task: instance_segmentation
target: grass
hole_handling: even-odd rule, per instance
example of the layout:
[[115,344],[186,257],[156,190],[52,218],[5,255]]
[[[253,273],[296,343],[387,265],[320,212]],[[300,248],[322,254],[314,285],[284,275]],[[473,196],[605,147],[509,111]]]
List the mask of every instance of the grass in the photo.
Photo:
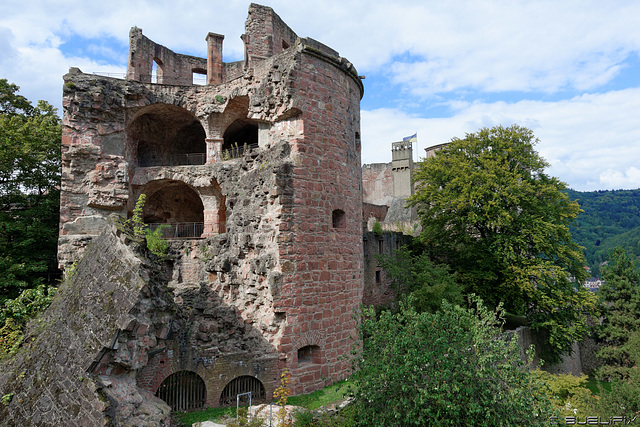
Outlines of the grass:
[[[287,404],[306,408],[312,410],[340,401],[344,400],[344,395],[347,393],[348,383],[343,380],[323,389],[305,395],[293,396],[289,397]],[[219,408],[209,408],[201,411],[183,412],[174,413],[174,418],[183,425],[190,425],[197,422],[208,421],[220,421],[226,416],[235,418],[236,414],[236,406],[231,407]]]
[[310,410],[314,410],[338,401],[344,400],[344,396],[347,392],[348,385],[346,381],[343,380],[323,389],[304,395],[288,397],[288,404],[291,405],[303,407]]

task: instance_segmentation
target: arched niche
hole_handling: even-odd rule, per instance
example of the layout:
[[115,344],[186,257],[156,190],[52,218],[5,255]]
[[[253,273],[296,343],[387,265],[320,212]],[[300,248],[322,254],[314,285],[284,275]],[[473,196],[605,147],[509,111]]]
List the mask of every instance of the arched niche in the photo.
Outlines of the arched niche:
[[168,166],[204,164],[206,156],[206,133],[200,121],[188,111],[180,107],[166,104],[154,104],[143,109],[137,113],[127,126],[127,137],[137,161],[138,166],[146,167],[153,166]]
[[168,238],[199,238],[203,235],[205,218],[203,202],[198,192],[185,183],[175,180],[159,180],[148,183],[141,192],[147,195],[143,210],[143,221],[153,229],[162,224],[167,224],[163,235]]
[[298,349],[297,354],[297,360],[299,366],[304,365],[316,364],[320,364],[322,356],[320,347],[316,345],[308,345]]
[[261,381],[252,376],[247,375],[235,378],[226,385],[221,394],[220,401],[220,406],[227,406],[236,403],[236,396],[239,394],[251,392],[252,401],[259,401],[265,399],[265,388]]
[[246,150],[251,150],[258,147],[258,123],[249,119],[237,119],[228,126],[223,135],[222,154],[224,160],[227,156],[232,158],[242,156]]
[[171,407],[172,411],[188,411],[203,408],[206,402],[206,385],[202,378],[195,372],[185,370],[176,372],[165,378],[156,391],[156,396],[164,401]]

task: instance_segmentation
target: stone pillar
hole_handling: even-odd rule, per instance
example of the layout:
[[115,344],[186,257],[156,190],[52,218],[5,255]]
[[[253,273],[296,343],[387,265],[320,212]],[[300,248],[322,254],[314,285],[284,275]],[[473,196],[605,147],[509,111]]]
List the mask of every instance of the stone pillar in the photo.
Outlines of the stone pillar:
[[131,27],[129,35],[129,58],[127,72],[127,80],[134,80],[142,82],[150,83],[151,79],[153,58],[150,52],[149,45],[153,43],[151,42],[142,35],[142,29],[135,27]]
[[226,213],[225,200],[224,196],[203,196],[202,199],[204,207],[204,229],[202,237],[206,237],[221,233],[226,233]]
[[221,153],[222,149],[222,145],[224,140],[220,138],[208,138],[204,141],[206,141],[206,164],[214,163],[222,160]]
[[220,84],[223,80],[223,73],[222,50],[224,35],[209,32],[206,38],[207,44],[207,84]]

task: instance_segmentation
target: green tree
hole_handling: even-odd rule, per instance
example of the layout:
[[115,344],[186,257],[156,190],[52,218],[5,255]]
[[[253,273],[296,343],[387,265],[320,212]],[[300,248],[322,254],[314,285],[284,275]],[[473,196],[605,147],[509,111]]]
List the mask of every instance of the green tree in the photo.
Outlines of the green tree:
[[561,352],[570,350],[572,343],[588,331],[584,314],[594,309],[596,299],[579,285],[586,278],[585,261],[580,247],[572,241],[568,226],[580,211],[579,204],[568,200],[563,182],[544,173],[547,164],[533,148],[538,141],[529,129],[514,125],[510,127],[485,128],[462,139],[455,138],[435,156],[422,162],[415,172],[416,193],[409,200],[417,209],[423,228],[421,240],[429,249],[434,260],[448,264],[468,293],[476,293],[492,307],[502,302],[509,313],[527,316],[533,329],[544,332],[547,340],[546,360],[555,361]]
[[425,252],[419,253],[413,253],[409,247],[403,246],[393,252],[390,256],[380,255],[378,259],[381,266],[390,279],[391,286],[398,295],[412,295],[411,303],[418,312],[428,311],[433,312],[439,309],[443,300],[456,304],[463,304],[462,289],[455,279],[455,275],[450,273],[447,265],[433,263]]
[[640,355],[640,347],[636,339],[631,339],[634,333],[640,338],[640,273],[632,261],[621,247],[616,247],[609,256],[609,263],[603,270],[603,278],[605,282],[599,289],[598,294],[602,312],[602,322],[596,331],[597,336],[604,346],[596,355],[604,361],[605,365],[600,371],[600,376],[605,378],[628,379],[631,371],[636,369],[637,360]]
[[526,364],[520,358],[517,337],[509,338],[501,334],[499,325],[502,319],[482,304],[479,299],[473,299],[476,309],[468,309],[443,301],[442,311],[417,313],[410,304],[401,303],[398,313],[383,311],[378,319],[373,308],[364,308],[359,330],[362,345],[354,351],[354,373],[350,379],[354,385],[355,410],[360,425],[377,426],[473,425],[477,426],[528,425],[547,420],[552,411],[550,402],[541,389],[542,384],[535,381]]
[[22,290],[34,288],[46,281],[53,281],[57,273],[55,257],[57,246],[59,208],[61,122],[52,106],[41,100],[34,108],[29,101],[17,93],[19,87],[0,78],[0,307],[7,298],[16,298]]

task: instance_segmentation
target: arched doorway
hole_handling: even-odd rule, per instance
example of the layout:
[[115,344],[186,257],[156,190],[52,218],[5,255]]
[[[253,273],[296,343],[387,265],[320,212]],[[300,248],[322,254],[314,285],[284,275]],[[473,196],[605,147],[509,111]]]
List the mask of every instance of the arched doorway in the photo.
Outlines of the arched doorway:
[[265,388],[261,381],[254,377],[246,375],[238,377],[229,382],[225,387],[220,398],[220,406],[226,406],[231,404],[235,404],[237,395],[243,393],[251,392],[251,396],[253,401],[265,399]]
[[206,387],[204,382],[200,376],[194,372],[185,370],[176,372],[166,378],[160,385],[155,395],[164,401],[170,406],[173,411],[184,411],[198,409],[204,407],[206,400]]

